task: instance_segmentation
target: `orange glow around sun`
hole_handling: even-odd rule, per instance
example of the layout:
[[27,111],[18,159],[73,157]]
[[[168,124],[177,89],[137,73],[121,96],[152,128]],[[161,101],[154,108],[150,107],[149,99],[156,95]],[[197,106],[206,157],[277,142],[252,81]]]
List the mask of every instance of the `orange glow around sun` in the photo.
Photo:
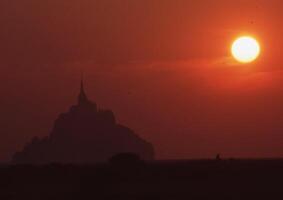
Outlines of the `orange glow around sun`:
[[261,50],[261,49],[260,45],[258,41],[252,37],[248,36],[242,36],[244,37],[240,37],[234,41],[231,48],[231,52],[233,56],[238,62],[243,63],[250,63],[254,61],[259,57]]

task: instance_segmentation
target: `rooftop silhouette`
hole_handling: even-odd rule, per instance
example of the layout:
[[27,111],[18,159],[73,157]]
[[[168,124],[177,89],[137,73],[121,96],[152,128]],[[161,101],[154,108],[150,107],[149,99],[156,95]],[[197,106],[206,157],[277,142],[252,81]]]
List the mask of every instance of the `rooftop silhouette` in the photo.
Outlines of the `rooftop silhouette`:
[[114,155],[124,153],[132,153],[137,155],[144,160],[150,160],[154,159],[154,150],[152,145],[134,133],[134,131],[125,126],[118,124],[112,111],[108,110],[99,109],[96,104],[90,101],[87,96],[84,87],[83,79],[82,78],[77,105],[72,105],[68,112],[59,115],[49,136],[42,138],[35,137],[26,145],[22,151],[16,153],[13,157],[12,163],[33,164],[60,163],[87,163],[104,162],[108,160]]

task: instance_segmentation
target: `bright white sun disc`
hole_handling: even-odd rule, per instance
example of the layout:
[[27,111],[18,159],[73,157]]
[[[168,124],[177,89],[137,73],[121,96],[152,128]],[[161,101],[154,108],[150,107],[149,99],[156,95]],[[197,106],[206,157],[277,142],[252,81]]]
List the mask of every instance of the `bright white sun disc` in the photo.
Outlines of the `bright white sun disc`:
[[257,59],[260,53],[260,46],[258,42],[254,38],[246,36],[245,36],[237,39],[232,45],[231,51],[234,58],[239,62],[244,63],[248,63],[252,62]]

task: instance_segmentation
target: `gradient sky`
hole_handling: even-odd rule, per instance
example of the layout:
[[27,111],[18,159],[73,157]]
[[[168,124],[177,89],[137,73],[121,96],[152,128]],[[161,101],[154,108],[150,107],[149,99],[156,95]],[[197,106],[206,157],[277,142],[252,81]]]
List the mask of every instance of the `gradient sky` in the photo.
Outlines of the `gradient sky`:
[[[113,109],[119,122],[132,128],[140,135],[154,144],[159,159],[212,157],[219,153],[227,157],[283,157],[283,62],[282,58],[283,38],[283,2],[278,0],[136,0],[1,0],[0,5],[0,63],[1,91],[0,106],[1,113],[0,120],[0,160],[5,161],[34,136],[44,136],[48,134],[58,114],[68,110],[69,106],[75,103],[79,88],[80,70],[85,70],[86,89],[90,98],[97,102],[100,107]],[[239,65],[230,57],[230,46],[234,39],[243,34],[254,35],[261,43],[263,50],[262,55],[255,63],[247,65]]]

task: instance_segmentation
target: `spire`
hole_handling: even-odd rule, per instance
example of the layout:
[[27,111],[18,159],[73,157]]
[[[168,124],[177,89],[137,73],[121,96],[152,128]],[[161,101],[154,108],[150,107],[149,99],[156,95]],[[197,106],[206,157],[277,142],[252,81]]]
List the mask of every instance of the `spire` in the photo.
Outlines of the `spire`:
[[84,87],[83,77],[83,73],[82,72],[81,79],[80,93],[78,97],[78,103],[80,104],[84,104],[82,103],[88,102],[88,99],[85,92]]

